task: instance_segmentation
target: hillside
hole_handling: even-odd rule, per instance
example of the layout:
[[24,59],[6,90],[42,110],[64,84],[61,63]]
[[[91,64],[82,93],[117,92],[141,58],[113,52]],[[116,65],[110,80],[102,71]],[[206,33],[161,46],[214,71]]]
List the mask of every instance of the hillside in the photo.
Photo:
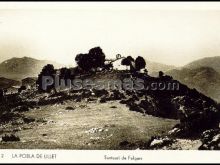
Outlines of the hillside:
[[[61,91],[57,93],[43,93],[33,90],[28,90],[19,94],[10,94],[6,96],[5,103],[0,104],[2,111],[2,115],[0,115],[0,122],[6,126],[1,135],[4,140],[4,133],[15,135],[21,139],[18,142],[8,141],[0,143],[1,148],[9,148],[13,149],[17,148],[36,149],[113,149],[149,149],[152,145],[152,137],[165,136],[174,128],[176,136],[187,134],[191,136],[198,131],[198,133],[210,128],[215,128],[216,124],[219,124],[219,111],[216,104],[213,100],[194,90],[189,89],[186,85],[180,84],[179,90],[175,91],[151,90],[153,91],[137,90],[128,91],[120,90],[97,90]],[[107,79],[110,77],[116,77],[120,78],[124,77],[126,73],[117,71],[117,75],[113,72],[109,73],[97,73],[93,79]],[[181,141],[180,148],[192,149],[197,146],[202,146],[200,140],[194,141],[187,139],[188,145]],[[146,82],[160,82],[163,80],[146,76]],[[193,148],[189,146],[193,143]],[[171,80],[173,83],[178,81]]]
[[[29,129],[25,129],[26,125],[20,125],[21,131],[17,131],[17,135],[23,140],[19,143],[0,143],[0,147],[10,149],[20,148],[37,149],[35,148],[44,149],[100,149],[104,150],[109,149],[109,150],[118,149],[126,149],[126,142],[133,143],[133,146],[130,146],[129,149],[134,149],[138,148],[138,141],[145,141],[149,140],[151,136],[161,134],[165,131],[169,131],[179,121],[173,120],[160,119],[152,116],[143,116],[142,114],[129,111],[127,107],[117,102],[98,104],[94,101],[89,102],[83,101],[78,103],[71,101],[65,101],[64,105],[58,104],[40,107],[38,110],[31,110],[25,113],[26,118],[35,119],[36,122],[32,122],[28,125]],[[66,107],[75,107],[75,110],[66,110]],[[9,131],[13,128],[9,127],[3,131]]]
[[[177,90],[130,90],[106,89],[98,90],[94,89],[90,90],[81,89],[76,91],[72,90],[57,91],[57,93],[44,93],[40,92],[35,89],[23,91],[21,94],[7,94],[0,105],[1,110],[0,121],[5,127],[0,137],[7,140],[0,143],[1,148],[52,149],[147,149],[156,143],[151,139],[160,136],[166,136],[171,130],[176,134],[172,134],[172,138],[181,136],[183,139],[185,135],[192,137],[195,133],[200,134],[205,130],[216,127],[219,123],[219,110],[216,103],[211,99],[200,93],[187,87],[186,85],[179,83],[179,89]],[[102,80],[128,77],[129,72],[119,71],[113,71],[109,72],[98,72],[87,77],[93,78],[97,80],[101,78]],[[143,78],[147,84],[151,82],[156,83],[167,81],[166,77],[156,78],[148,76],[144,74],[138,74],[132,78]],[[190,143],[186,146],[184,142],[180,141],[180,149],[184,148],[192,149],[202,145],[197,135],[197,141],[191,141],[188,137],[186,141]],[[18,142],[11,140],[7,141],[8,137],[4,135],[5,133],[20,137]],[[170,79],[170,82],[178,83],[178,81]],[[189,146],[193,143],[193,148]],[[172,141],[168,139],[169,143]]]
[[18,81],[9,79],[2,77],[0,77],[0,90],[1,88],[5,89],[9,88],[13,86],[17,86],[22,84]]
[[184,68],[193,69],[194,69],[202,67],[210,67],[217,71],[219,74],[220,72],[220,56],[217,56],[213,57],[208,57],[197,60],[190,63],[184,66]]
[[146,67],[150,75],[151,74],[158,73],[159,71],[163,71],[165,72],[176,68],[175,66],[163,64],[161,63],[154,62],[147,60],[146,61]]
[[61,65],[51,61],[42,60],[38,60],[33,58],[28,57],[24,57],[22,58],[12,58],[1,63],[0,66],[0,76],[11,79],[19,80],[23,79],[27,77],[35,77],[38,75],[42,68],[44,66],[47,64],[52,64],[56,67],[60,67]]
[[194,88],[206,95],[214,99],[219,102],[220,102],[220,74],[212,68],[210,67],[199,67],[201,68],[191,69],[185,68],[178,70],[177,69],[166,72],[166,74],[170,75],[175,79],[176,79],[185,84],[191,88]]

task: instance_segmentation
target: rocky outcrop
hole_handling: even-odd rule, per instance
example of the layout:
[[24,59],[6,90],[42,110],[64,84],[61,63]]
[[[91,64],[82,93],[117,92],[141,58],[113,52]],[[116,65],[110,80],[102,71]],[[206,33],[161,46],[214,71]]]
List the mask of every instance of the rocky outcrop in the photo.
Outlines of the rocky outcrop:
[[202,141],[202,145],[198,148],[201,150],[220,150],[220,129],[210,129],[212,130],[207,130],[202,133],[201,139]]
[[152,137],[149,141],[147,147],[149,149],[160,149],[165,146],[168,146],[175,142],[175,140],[171,138],[167,137],[169,136],[162,137],[156,136],[157,137]]
[[[216,102],[195,90],[196,89],[191,89],[184,85],[179,82],[179,89],[178,91],[137,91],[139,92],[138,96],[136,93],[138,92],[134,91],[126,92],[126,99],[121,100],[120,103],[125,104],[130,108],[130,110],[139,112],[159,117],[174,119],[180,119],[180,124],[175,127],[176,128],[175,135],[177,130],[180,135],[184,132],[185,135],[189,134],[189,135],[193,132],[201,132],[207,129],[214,128],[218,127],[218,124],[220,120],[220,112],[219,107]],[[142,92],[142,96],[140,94]]]
[[4,134],[6,135],[2,136],[2,140],[3,142],[7,142],[20,141],[20,138],[17,136],[13,134]]

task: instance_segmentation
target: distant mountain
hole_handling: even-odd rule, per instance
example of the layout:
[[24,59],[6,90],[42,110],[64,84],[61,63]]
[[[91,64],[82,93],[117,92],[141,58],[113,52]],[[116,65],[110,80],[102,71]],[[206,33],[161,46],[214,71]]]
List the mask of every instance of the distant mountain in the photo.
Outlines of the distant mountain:
[[9,88],[13,86],[17,86],[21,85],[21,82],[9,79],[2,77],[0,77],[0,89],[3,88],[1,89],[5,89]]
[[158,72],[161,71],[166,72],[173,69],[174,69],[178,68],[172,65],[168,65],[160,63],[150,61],[146,60],[145,59],[146,63],[146,67],[149,73],[149,74],[154,76],[158,75]]
[[176,79],[192,88],[194,88],[208,96],[211,97],[217,101],[220,102],[220,56],[216,56],[214,57],[208,57],[197,60],[190,63],[178,69],[174,69],[166,72],[166,74],[173,76]]
[[38,75],[42,68],[44,66],[47,64],[53,64],[55,68],[57,67],[61,67],[61,65],[51,61],[42,60],[38,60],[33,58],[28,57],[24,57],[22,58],[12,58],[1,63],[0,64],[0,76],[7,78],[16,80],[20,80],[25,78],[28,77],[35,77]]
[[[202,93],[214,99],[219,102],[220,102],[220,73],[219,73],[214,69],[210,67],[200,67],[193,69],[183,68],[179,70],[176,69],[166,72],[166,74],[170,75],[175,79],[176,79],[185,84],[191,88],[195,88],[196,89]],[[190,63],[189,67],[191,65]],[[216,66],[218,69],[217,65]]]
[[217,71],[219,74],[220,72],[220,56],[217,56],[213,57],[208,57],[197,60],[190,63],[184,66],[186,68],[190,69],[194,69],[202,67],[210,67]]

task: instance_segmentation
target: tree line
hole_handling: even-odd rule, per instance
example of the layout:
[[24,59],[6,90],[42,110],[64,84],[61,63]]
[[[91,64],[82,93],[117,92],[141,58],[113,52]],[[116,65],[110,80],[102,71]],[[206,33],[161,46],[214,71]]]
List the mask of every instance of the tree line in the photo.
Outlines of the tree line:
[[[74,79],[75,76],[86,73],[95,73],[98,71],[109,70],[113,69],[113,65],[112,62],[105,63],[107,62],[106,57],[103,51],[100,47],[95,47],[91,49],[90,49],[88,53],[83,53],[77,54],[75,58],[75,61],[77,65],[76,67],[71,69],[66,67],[56,70],[52,64],[48,64],[44,66],[42,70],[38,76],[37,82],[36,82],[38,86],[38,90],[43,90],[42,85],[42,80],[43,76],[49,76],[53,77],[58,76],[62,79],[66,80],[69,79]],[[137,72],[146,67],[146,63],[143,57],[139,56],[135,59],[130,56],[126,56],[128,57],[123,57],[121,61],[121,65],[123,65],[127,67],[130,67],[130,71],[133,72]],[[53,85],[52,85],[48,88],[49,92],[53,87]]]

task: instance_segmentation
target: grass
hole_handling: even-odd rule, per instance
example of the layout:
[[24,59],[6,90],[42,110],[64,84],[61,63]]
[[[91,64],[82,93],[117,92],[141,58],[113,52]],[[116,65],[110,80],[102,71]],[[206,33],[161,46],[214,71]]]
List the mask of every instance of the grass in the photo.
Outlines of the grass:
[[[141,113],[130,111],[125,105],[121,104],[117,101],[113,101],[105,103],[99,103],[95,101],[88,103],[84,101],[78,102],[66,101],[63,105],[43,106],[39,109],[32,110],[28,112],[23,112],[26,117],[36,118],[35,122],[27,124],[23,124],[21,131],[18,131],[17,134],[21,140],[20,142],[14,142],[0,143],[0,148],[26,149],[93,149],[104,150],[109,149],[111,150],[122,149],[119,144],[124,141],[127,141],[131,143],[135,143],[141,141],[145,142],[149,140],[151,136],[160,135],[169,131],[178,122],[177,120],[165,119],[141,114]],[[104,131],[89,133],[87,131],[93,128],[99,128]],[[77,107],[72,111],[67,111],[65,107]],[[37,120],[44,118],[48,121],[46,122],[36,122]],[[117,108],[110,108],[113,106]],[[133,149],[138,146],[134,146]]]

